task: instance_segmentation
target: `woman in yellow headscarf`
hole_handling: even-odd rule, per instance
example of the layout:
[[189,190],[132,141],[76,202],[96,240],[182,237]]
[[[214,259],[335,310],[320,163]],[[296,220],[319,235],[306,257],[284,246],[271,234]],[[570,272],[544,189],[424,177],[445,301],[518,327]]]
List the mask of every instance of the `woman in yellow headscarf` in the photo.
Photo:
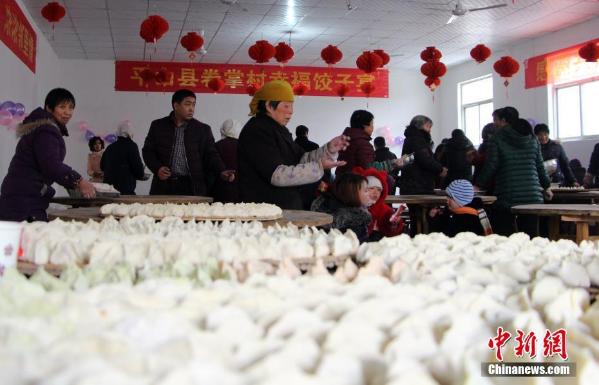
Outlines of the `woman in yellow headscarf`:
[[258,202],[273,203],[284,209],[302,209],[301,191],[296,187],[320,181],[324,171],[345,164],[336,160],[339,151],[344,150],[349,144],[347,136],[338,136],[317,150],[306,152],[293,141],[291,133],[286,127],[293,114],[294,95],[291,86],[285,81],[276,80],[266,83],[254,96],[250,105],[250,119],[243,128],[239,137],[238,148],[238,176],[241,198],[245,202]]

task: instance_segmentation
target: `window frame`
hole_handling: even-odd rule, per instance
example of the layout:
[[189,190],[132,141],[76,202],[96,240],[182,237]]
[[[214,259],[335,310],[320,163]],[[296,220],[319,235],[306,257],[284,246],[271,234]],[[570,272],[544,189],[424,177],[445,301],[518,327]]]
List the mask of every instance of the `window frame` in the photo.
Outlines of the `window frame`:
[[[468,137],[466,130],[466,112],[465,114],[466,109],[471,107],[478,106],[479,114],[479,122],[480,120],[480,105],[491,103],[493,111],[494,107],[494,91],[493,74],[489,73],[481,76],[458,83],[457,87],[458,99],[458,126],[466,135]],[[491,78],[491,98],[465,104],[462,103],[463,86],[469,84],[483,80]],[[476,140],[472,140],[472,138],[469,138],[472,142],[478,144],[482,143],[481,133],[484,126],[479,128],[478,138]]]
[[[558,85],[553,84],[551,92],[552,99],[551,102],[552,108],[552,112],[551,116],[553,121],[553,125],[555,134],[551,135],[552,139],[556,139],[564,142],[586,140],[595,140],[599,139],[599,134],[584,135],[583,116],[582,89],[582,85],[595,82],[599,82],[599,77],[593,77],[591,78],[561,83]],[[558,91],[561,89],[571,87],[575,85],[578,89],[579,101],[579,118],[581,129],[580,135],[571,137],[561,137],[559,127],[559,114]]]

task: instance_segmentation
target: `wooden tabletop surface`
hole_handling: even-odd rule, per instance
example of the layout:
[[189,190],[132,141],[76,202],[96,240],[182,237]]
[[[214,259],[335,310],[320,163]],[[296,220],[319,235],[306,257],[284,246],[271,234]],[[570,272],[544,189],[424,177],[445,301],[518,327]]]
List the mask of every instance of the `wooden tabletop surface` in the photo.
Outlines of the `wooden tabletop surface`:
[[585,204],[530,204],[526,205],[519,205],[512,207],[512,212],[516,214],[532,214],[544,216],[564,215],[567,216],[599,216],[599,205]]
[[[277,223],[283,226],[289,223],[292,223],[299,227],[309,226],[313,226],[317,227],[331,224],[334,218],[328,214],[310,211],[292,210],[283,210],[283,216],[281,219],[269,221],[262,221],[264,225],[269,226],[273,225]],[[50,220],[59,218],[63,220],[87,221],[90,220],[100,221],[104,218],[100,214],[100,207],[81,207],[64,210],[48,210],[48,216]]]
[[189,196],[167,195],[122,195],[118,197],[99,197],[91,199],[64,197],[56,197],[52,198],[51,202],[76,207],[98,207],[105,204],[114,203],[176,203],[180,204],[193,203],[212,203],[214,198],[202,196]]
[[[400,203],[410,204],[425,205],[445,205],[447,202],[447,197],[439,195],[391,195],[386,198],[385,202],[389,204]],[[481,198],[484,204],[488,205],[493,203],[497,200],[495,196],[478,196],[478,198]]]

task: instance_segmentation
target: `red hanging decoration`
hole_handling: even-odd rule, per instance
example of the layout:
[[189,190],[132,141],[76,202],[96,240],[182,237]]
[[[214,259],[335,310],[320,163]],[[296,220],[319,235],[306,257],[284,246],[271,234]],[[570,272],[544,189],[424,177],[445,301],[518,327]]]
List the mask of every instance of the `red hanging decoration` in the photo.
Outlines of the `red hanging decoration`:
[[247,50],[250,57],[258,63],[265,63],[275,56],[276,52],[275,47],[271,45],[268,41],[264,40],[259,40]]
[[331,66],[337,63],[342,60],[343,56],[342,52],[336,47],[338,46],[329,45],[328,46],[324,48],[321,52],[321,56],[322,60],[330,66]]
[[344,100],[345,95],[350,91],[350,87],[345,84],[340,84],[336,86],[335,91],[337,95],[342,99],[340,100]]
[[223,90],[225,86],[225,82],[220,78],[213,78],[208,82],[207,86],[215,93],[217,93]]
[[275,56],[276,61],[282,64],[286,64],[294,55],[294,51],[291,47],[291,46],[283,42],[279,42],[275,48],[275,53],[274,58]]
[[162,17],[158,15],[151,15],[143,21],[140,27],[140,35],[143,40],[147,43],[154,43],[167,33],[169,29],[169,23]]
[[294,85],[293,90],[294,94],[299,96],[303,95],[308,91],[308,87],[303,83],[296,83],[298,84]]
[[366,73],[371,73],[375,71],[382,66],[383,60],[381,57],[374,53],[369,51],[365,51],[357,58],[356,63],[357,67]]
[[371,82],[367,82],[360,85],[361,92],[362,91],[365,95],[366,93],[366,97],[369,97],[372,92],[374,92],[375,88],[374,84]]
[[578,52],[580,57],[584,59],[585,59],[586,62],[596,62],[599,58],[599,44],[597,43],[589,42],[580,48]]
[[504,85],[507,87],[509,84],[509,79],[519,71],[520,66],[518,62],[510,56],[505,56],[495,62],[493,68],[500,76],[504,78]]
[[427,87],[429,87],[430,90],[434,92],[437,87],[441,84],[441,82],[440,78],[436,77],[427,77],[424,82]]
[[195,32],[190,32],[181,38],[180,42],[183,47],[189,52],[189,58],[193,61],[197,55],[196,56],[196,52],[201,49],[204,44],[204,40],[202,36],[201,36]]
[[60,21],[66,14],[66,10],[62,5],[57,2],[50,2],[44,6],[41,11],[42,16],[51,23],[56,23]]
[[471,57],[478,63],[482,63],[487,60],[490,56],[491,54],[491,50],[483,44],[477,44],[470,52]]
[[143,81],[146,88],[148,87],[148,83],[153,80],[155,80],[155,72],[148,67],[146,67],[141,71],[139,72],[139,76],[142,80]]
[[249,96],[254,96],[257,91],[258,91],[260,87],[257,84],[253,83],[252,84],[248,84],[246,87],[246,92],[247,92]]
[[154,79],[156,83],[163,84],[167,83],[170,79],[171,78],[171,74],[166,68],[162,68],[156,72],[155,75]]
[[427,77],[432,78],[439,78],[445,75],[447,70],[445,64],[439,61],[429,61],[431,62],[424,63],[421,67],[421,73]]
[[390,56],[383,50],[381,49],[377,49],[372,52],[376,54],[382,59],[382,67],[386,65],[390,62]]
[[426,47],[426,49],[421,52],[420,56],[423,61],[427,62],[434,61],[438,61],[442,58],[442,54],[440,50],[439,50],[433,46],[429,46],[431,47]]

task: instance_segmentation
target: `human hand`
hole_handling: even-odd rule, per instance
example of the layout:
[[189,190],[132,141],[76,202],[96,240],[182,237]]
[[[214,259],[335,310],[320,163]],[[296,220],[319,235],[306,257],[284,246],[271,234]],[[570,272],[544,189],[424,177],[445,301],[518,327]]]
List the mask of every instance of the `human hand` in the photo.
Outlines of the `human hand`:
[[441,173],[439,173],[439,175],[441,178],[445,178],[447,176],[448,170],[446,167],[443,167]]
[[229,182],[233,182],[235,179],[235,170],[226,170],[222,172],[221,172],[220,176],[222,180]]
[[552,200],[553,196],[553,193],[550,188],[549,188],[544,191],[544,193],[545,199],[549,201]]
[[158,169],[157,175],[159,179],[163,181],[168,179],[171,175],[171,172],[169,167],[163,166]]
[[580,187],[580,185],[577,181],[575,182],[574,182],[573,186],[576,187]]
[[345,161],[335,161],[327,157],[323,157],[321,160],[321,164],[324,170],[328,170],[337,167],[346,165],[348,163]]
[[337,152],[342,151],[346,150],[349,145],[350,140],[350,136],[341,135],[334,138],[329,142],[327,144],[327,148],[330,153],[339,153]]
[[96,192],[94,187],[93,184],[83,179],[81,179],[78,184],[78,188],[81,194],[84,198],[89,199],[93,198],[96,196]]
[[481,190],[479,186],[475,185],[473,185],[473,191],[476,192],[480,192]]
[[587,172],[584,177],[583,182],[584,185],[588,187],[589,187],[592,185],[593,179],[593,175]]
[[393,161],[395,168],[399,168],[403,167],[404,163],[404,159],[405,158],[401,157],[397,159],[394,159]]

